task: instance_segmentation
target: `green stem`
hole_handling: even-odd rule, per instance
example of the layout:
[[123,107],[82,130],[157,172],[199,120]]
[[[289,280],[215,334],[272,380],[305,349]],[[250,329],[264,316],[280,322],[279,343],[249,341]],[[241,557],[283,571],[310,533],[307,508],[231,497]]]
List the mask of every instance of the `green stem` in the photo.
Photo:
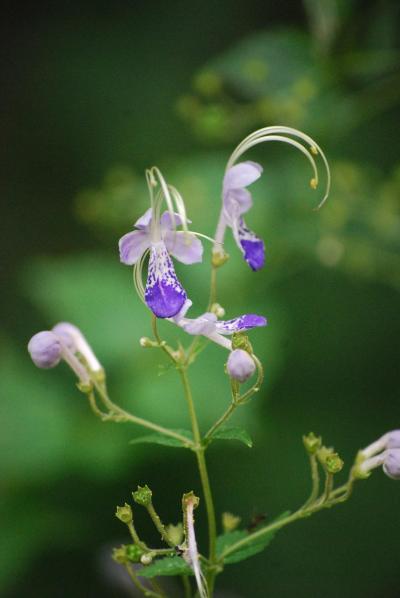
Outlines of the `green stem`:
[[208,308],[208,312],[215,301],[216,303],[217,289],[217,272],[218,268],[213,265],[211,267],[210,289],[209,301]]
[[232,402],[223,414],[213,425],[207,432],[204,438],[204,440],[208,440],[209,439],[213,436],[217,429],[221,427],[230,417],[238,406],[236,403]]
[[127,572],[131,580],[137,589],[141,592],[147,597],[152,598],[164,598],[165,595],[157,592],[154,592],[145,587],[139,580],[135,572],[133,567],[128,563],[126,563],[125,566]]
[[155,510],[153,504],[150,502],[146,507],[149,514],[157,530],[160,534],[165,543],[166,543],[173,548],[175,545],[170,539],[164,525],[161,520],[159,516]]
[[311,493],[308,499],[302,508],[304,509],[315,501],[318,496],[320,483],[319,478],[318,462],[315,454],[309,454],[310,465],[312,482],[312,488]]
[[[193,449],[196,455],[207,513],[208,519],[209,545],[209,560],[212,567],[215,564],[216,556],[216,520],[214,506],[204,452],[205,448],[202,444],[200,432],[187,372],[185,367],[181,367],[179,370],[181,377],[186,401],[188,405],[195,445]],[[207,582],[210,596],[212,596],[213,587],[215,578],[215,572],[211,569],[208,575]]]
[[109,413],[101,415],[103,421],[111,420],[121,422],[130,422],[167,436],[174,438],[182,443],[189,448],[194,444],[185,437],[180,434],[169,429],[134,415],[121,408],[110,400],[107,393],[103,387],[97,384],[96,383],[96,388],[105,406],[109,409]]
[[131,522],[127,524],[129,532],[133,540],[134,544],[135,544],[140,548],[145,551],[149,551],[149,549],[146,544],[142,541],[140,539],[138,535],[134,526],[133,522]]

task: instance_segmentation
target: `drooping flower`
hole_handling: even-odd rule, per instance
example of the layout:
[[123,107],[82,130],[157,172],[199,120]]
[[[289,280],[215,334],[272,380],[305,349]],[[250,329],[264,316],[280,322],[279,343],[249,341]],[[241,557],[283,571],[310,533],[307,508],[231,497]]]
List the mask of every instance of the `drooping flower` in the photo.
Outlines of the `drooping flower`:
[[364,476],[368,476],[373,469],[382,466],[384,473],[393,479],[400,480],[400,430],[394,430],[385,434],[379,439],[364,449],[359,452],[356,468],[356,472]]
[[182,503],[184,518],[184,524],[185,542],[183,546],[183,557],[192,569],[195,577],[198,593],[200,598],[207,598],[209,596],[204,575],[201,569],[199,556],[196,539],[194,524],[194,509],[196,509],[199,503],[199,499],[191,492],[183,496]]
[[257,327],[261,327],[267,325],[267,321],[265,317],[254,314],[245,314],[229,320],[218,320],[216,315],[211,312],[207,312],[196,318],[189,318],[185,315],[193,303],[188,299],[179,313],[171,320],[189,334],[194,335],[201,335],[226,348],[231,351],[232,346],[231,341],[225,338],[236,333],[243,332]]
[[55,325],[52,329],[59,339],[63,341],[70,350],[75,354],[79,354],[85,361],[92,372],[97,373],[102,372],[103,369],[92,349],[84,336],[78,327],[68,322],[62,322]]
[[248,228],[243,218],[243,214],[248,212],[253,204],[250,192],[246,188],[260,177],[263,169],[258,163],[250,161],[238,162],[242,155],[248,150],[260,143],[271,141],[280,141],[291,145],[303,153],[310,163],[313,171],[313,176],[310,181],[310,185],[313,189],[317,188],[319,182],[317,166],[314,157],[320,155],[326,170],[326,190],[323,198],[318,207],[322,206],[329,194],[330,186],[330,169],[326,158],[321,149],[312,138],[300,131],[289,127],[277,126],[263,128],[247,136],[235,149],[228,161],[223,181],[222,198],[222,206],[215,236],[213,251],[214,264],[224,263],[224,254],[221,250],[226,228],[231,228],[236,242],[243,255],[245,260],[254,271],[261,269],[265,261],[265,249],[264,242]]
[[28,350],[35,365],[40,368],[45,369],[52,368],[59,364],[61,360],[64,360],[74,372],[82,384],[86,385],[90,383],[90,376],[88,371],[76,356],[74,347],[61,336],[52,331],[41,331],[33,336],[28,343]]
[[[134,265],[135,281],[137,289],[141,297],[156,316],[160,318],[169,318],[175,316],[181,309],[187,298],[186,293],[176,275],[171,256],[185,264],[192,264],[202,261],[203,246],[195,234],[187,229],[188,220],[182,198],[174,187],[167,185],[158,168],[147,172],[147,177],[152,205],[134,225],[136,230],[126,234],[119,240],[120,261],[127,265]],[[146,288],[143,288],[142,277],[143,261],[149,252],[148,274]],[[168,210],[161,214],[161,205],[163,200],[167,202]],[[183,230],[176,230],[177,226],[182,226]],[[172,208],[174,200],[177,211]]]
[[227,363],[227,370],[230,377],[242,383],[249,379],[254,373],[256,369],[256,365],[254,361],[248,352],[242,349],[234,349],[230,354]]
[[245,259],[253,271],[257,271],[263,267],[265,260],[265,249],[264,242],[253,232],[248,228],[243,218],[243,214],[250,210],[252,206],[252,198],[250,192],[245,188],[249,185],[254,182],[260,177],[263,170],[261,166],[254,162],[248,161],[236,164],[227,170],[223,182],[223,206],[226,222],[232,230],[235,240]]

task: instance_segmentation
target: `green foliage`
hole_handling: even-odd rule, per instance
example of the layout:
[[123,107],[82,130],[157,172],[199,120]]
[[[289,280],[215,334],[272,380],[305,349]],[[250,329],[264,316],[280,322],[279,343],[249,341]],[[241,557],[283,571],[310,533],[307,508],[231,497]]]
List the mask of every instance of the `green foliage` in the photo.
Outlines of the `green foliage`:
[[[130,444],[151,443],[157,444],[165,446],[175,447],[182,448],[187,448],[187,445],[178,439],[166,435],[161,433],[150,433],[152,434],[143,435],[130,441]],[[174,429],[170,430],[188,438],[188,440],[194,440],[191,432],[187,430],[181,429]]]
[[235,440],[239,441],[246,445],[247,447],[252,448],[253,444],[251,437],[245,429],[235,426],[223,426],[218,428],[216,432],[212,435],[211,439]]
[[142,577],[150,578],[158,576],[192,575],[193,571],[192,570],[182,557],[175,556],[173,557],[168,557],[157,560],[150,565],[139,570],[138,575]]
[[[277,530],[273,530],[260,538],[256,538],[251,543],[239,548],[224,558],[224,564],[233,564],[247,559],[264,550],[270,543],[274,537]],[[237,530],[235,531],[226,533],[217,538],[217,553],[219,557],[232,545],[248,537],[249,533],[243,530]],[[291,513],[288,511],[284,511],[281,515],[274,519],[271,523],[277,522],[287,517]]]

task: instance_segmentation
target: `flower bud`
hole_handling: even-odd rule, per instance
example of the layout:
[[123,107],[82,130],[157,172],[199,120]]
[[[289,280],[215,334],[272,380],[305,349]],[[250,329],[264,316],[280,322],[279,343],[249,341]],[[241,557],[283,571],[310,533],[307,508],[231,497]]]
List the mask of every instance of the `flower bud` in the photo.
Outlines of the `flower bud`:
[[138,486],[138,487],[137,491],[133,492],[132,495],[135,502],[140,505],[145,507],[151,504],[152,500],[152,492],[149,487],[146,485],[143,487]]
[[254,374],[256,367],[254,361],[251,357],[248,352],[241,349],[234,349],[230,354],[227,363],[227,370],[230,377],[242,383],[248,379]]
[[303,443],[306,450],[309,454],[313,454],[321,447],[322,441],[321,437],[317,437],[312,431],[308,435],[304,435],[303,438]]
[[177,525],[169,524],[166,528],[167,534],[171,542],[176,546],[180,545],[182,543],[183,537],[183,527],[182,523],[178,523]]
[[391,478],[396,480],[400,480],[400,449],[396,448],[385,451],[384,456],[385,454],[385,459],[383,465],[383,469],[385,474]]
[[222,526],[225,533],[234,531],[239,525],[241,521],[241,518],[232,514],[228,512],[223,512],[222,517]]
[[28,350],[35,365],[40,368],[47,369],[53,368],[60,362],[62,355],[62,347],[60,341],[54,333],[50,331],[43,331],[34,335],[28,343]]
[[387,449],[400,449],[400,430],[394,430],[385,434],[386,446]]
[[158,347],[158,343],[151,340],[150,338],[146,337],[141,337],[139,341],[141,347],[145,348],[149,348]]
[[125,502],[124,506],[117,506],[116,512],[115,515],[119,520],[126,524],[130,524],[132,522],[133,518],[132,510],[130,505],[126,503]]
[[344,464],[343,460],[339,457],[338,453],[333,453],[326,456],[325,463],[326,469],[329,473],[334,474],[339,473],[342,469]]
[[150,553],[144,553],[140,558],[140,563],[141,561],[142,565],[147,566],[151,564],[153,560],[153,555]]

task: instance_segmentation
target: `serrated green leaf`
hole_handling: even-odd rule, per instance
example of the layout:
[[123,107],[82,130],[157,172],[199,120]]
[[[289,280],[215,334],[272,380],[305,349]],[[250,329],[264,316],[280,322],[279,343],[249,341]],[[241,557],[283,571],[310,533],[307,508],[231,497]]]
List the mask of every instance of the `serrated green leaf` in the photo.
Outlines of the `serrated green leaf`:
[[238,440],[243,443],[248,447],[251,448],[253,445],[252,439],[246,430],[242,428],[234,426],[225,426],[220,428],[212,435],[212,439]]
[[[184,442],[180,440],[175,438],[161,433],[156,432],[150,434],[141,436],[130,441],[129,444],[152,443],[167,446],[182,448],[186,448],[188,446]],[[190,431],[182,429],[175,429],[170,431],[172,431],[177,433],[185,437],[190,441],[194,440]]]
[[175,556],[173,557],[167,557],[156,561],[150,565],[142,568],[138,571],[138,575],[142,577],[150,578],[158,576],[192,575],[193,574],[192,570],[182,557]]
[[[269,544],[278,530],[273,530],[260,538],[256,538],[253,542],[246,545],[231,553],[224,558],[224,564],[231,564],[239,562],[248,558],[264,550]],[[248,532],[241,530],[236,530],[238,531],[229,532],[217,538],[217,554],[220,558],[228,548],[248,536]],[[274,523],[288,516],[290,512],[286,511],[272,521],[271,523]]]

